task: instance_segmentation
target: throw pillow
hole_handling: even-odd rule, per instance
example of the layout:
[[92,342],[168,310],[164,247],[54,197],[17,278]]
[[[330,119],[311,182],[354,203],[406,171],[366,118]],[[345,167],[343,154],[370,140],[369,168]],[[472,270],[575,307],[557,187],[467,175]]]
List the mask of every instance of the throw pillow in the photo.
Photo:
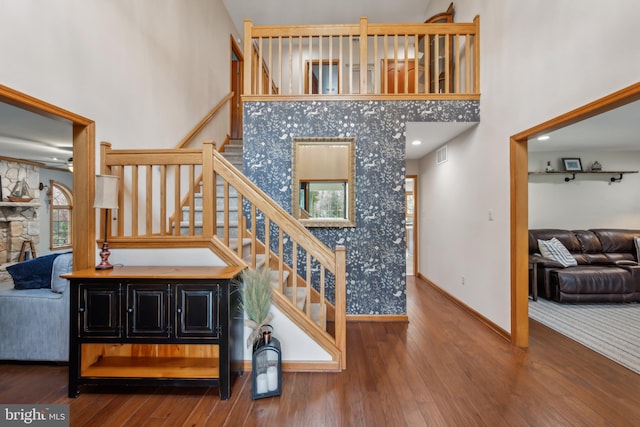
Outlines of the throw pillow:
[[542,240],[538,240],[538,245],[540,249],[541,253],[543,257],[552,259],[558,262],[565,267],[574,266],[578,265],[575,259],[562,243],[555,237],[548,241]]
[[28,289],[49,288],[51,285],[51,273],[54,260],[60,254],[50,254],[12,265],[7,267],[7,270],[13,279],[15,289]]
[[51,288],[53,292],[60,293],[64,292],[68,285],[68,279],[61,278],[60,275],[71,272],[72,271],[73,257],[71,252],[61,254],[54,260],[52,268],[51,277]]

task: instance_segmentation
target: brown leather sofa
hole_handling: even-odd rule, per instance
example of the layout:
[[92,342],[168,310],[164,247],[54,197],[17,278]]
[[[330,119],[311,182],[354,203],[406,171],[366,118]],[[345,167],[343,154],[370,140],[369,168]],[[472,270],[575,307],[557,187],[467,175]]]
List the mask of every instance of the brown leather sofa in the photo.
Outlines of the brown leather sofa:
[[[640,268],[635,246],[634,237],[640,237],[640,230],[608,229],[572,230],[550,229],[531,229],[529,233],[529,266],[536,273],[529,276],[537,278],[537,282],[531,285],[546,298],[562,302],[625,302],[640,301]],[[538,240],[549,240],[556,237],[567,249],[577,262],[577,266],[565,267],[558,262],[540,255]]]

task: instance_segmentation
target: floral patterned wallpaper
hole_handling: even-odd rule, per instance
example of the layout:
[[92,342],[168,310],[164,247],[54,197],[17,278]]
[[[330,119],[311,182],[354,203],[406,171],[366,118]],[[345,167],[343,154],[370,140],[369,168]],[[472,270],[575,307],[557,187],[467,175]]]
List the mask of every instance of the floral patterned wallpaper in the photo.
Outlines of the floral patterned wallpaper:
[[406,314],[405,194],[405,128],[407,122],[479,122],[479,101],[386,101],[268,101],[244,102],[244,172],[249,178],[287,211],[291,213],[292,185],[292,137],[356,137],[356,228],[310,228],[312,232],[330,248],[344,244],[347,252],[347,314],[384,315]]

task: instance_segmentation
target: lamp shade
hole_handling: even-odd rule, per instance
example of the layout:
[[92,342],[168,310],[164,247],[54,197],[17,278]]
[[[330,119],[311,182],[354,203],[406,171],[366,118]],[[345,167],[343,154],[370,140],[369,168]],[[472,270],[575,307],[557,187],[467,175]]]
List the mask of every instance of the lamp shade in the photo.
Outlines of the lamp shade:
[[94,208],[117,209],[118,207],[118,190],[119,178],[118,176],[104,175],[96,175]]

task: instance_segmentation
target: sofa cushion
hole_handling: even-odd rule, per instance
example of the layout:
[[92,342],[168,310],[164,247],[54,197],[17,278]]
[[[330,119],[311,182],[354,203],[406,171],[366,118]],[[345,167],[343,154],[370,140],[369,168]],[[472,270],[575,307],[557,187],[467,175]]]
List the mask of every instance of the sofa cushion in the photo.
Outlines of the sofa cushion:
[[576,237],[580,244],[582,252],[593,254],[599,254],[603,252],[602,246],[597,236],[593,231],[589,230],[572,230],[572,232]]
[[551,273],[552,281],[556,284],[560,292],[570,294],[631,294],[633,291],[633,283],[631,279],[631,273],[623,268],[598,266],[579,266],[560,270],[556,270]]
[[640,230],[613,229],[591,229],[598,238],[601,243],[603,252],[608,253],[622,253],[635,254],[636,249],[634,242],[634,237],[640,237]]
[[540,249],[541,253],[543,257],[552,259],[558,262],[565,267],[574,266],[578,265],[575,259],[567,249],[559,240],[555,238],[548,240],[538,240],[538,245]]
[[51,273],[54,260],[60,255],[55,253],[11,265],[6,268],[12,277],[14,283],[15,289],[28,289],[49,288],[51,285]]
[[52,268],[51,277],[51,289],[53,292],[62,293],[64,292],[68,285],[68,279],[61,278],[60,275],[71,272],[72,270],[73,257],[71,252],[61,254],[54,260]]
[[546,241],[555,238],[561,242],[570,253],[574,254],[581,253],[582,251],[581,245],[578,239],[574,233],[568,230],[556,229],[531,229],[529,232],[529,253],[532,254],[536,252],[540,252],[538,245],[538,240],[544,240]]

